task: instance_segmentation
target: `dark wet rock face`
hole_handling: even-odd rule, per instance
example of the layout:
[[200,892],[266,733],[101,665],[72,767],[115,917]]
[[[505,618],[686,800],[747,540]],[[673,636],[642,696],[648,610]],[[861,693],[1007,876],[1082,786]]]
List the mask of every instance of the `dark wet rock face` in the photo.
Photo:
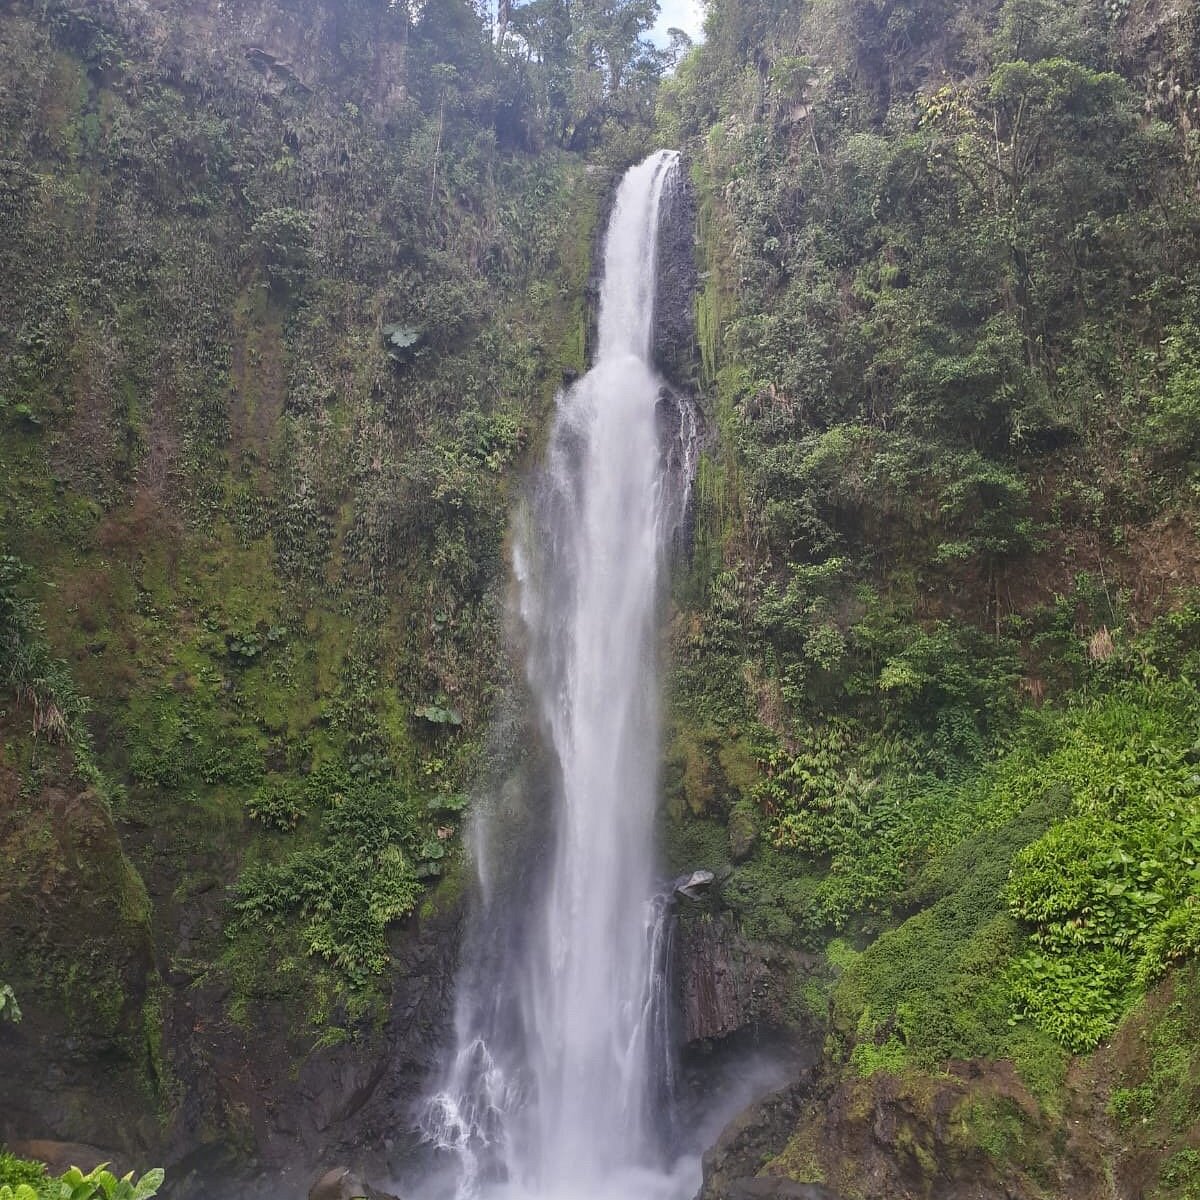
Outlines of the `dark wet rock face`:
[[789,986],[805,965],[802,956],[778,946],[752,942],[741,934],[732,913],[700,913],[682,915],[676,937],[676,974],[682,1026],[681,1035],[685,1043],[724,1038],[750,1026],[778,1029],[789,1024],[786,1005]]
[[0,1143],[36,1138],[47,1144],[74,1143],[74,1152],[100,1147],[104,1157],[123,1160],[156,1130],[141,1098],[150,1067],[141,1013],[154,981],[152,944],[144,889],[124,853],[109,811],[97,793],[66,779],[26,793],[16,772],[0,767],[0,946],[3,950],[0,978],[14,989],[24,1013],[19,1025],[0,1021]]
[[389,1193],[379,1191],[363,1181],[360,1175],[349,1166],[334,1167],[322,1175],[308,1192],[308,1200],[398,1200]]
[[694,307],[698,281],[695,244],[696,202],[686,161],[681,161],[679,169],[663,196],[658,241],[658,281],[654,323],[653,358],[656,366],[673,388],[685,394],[696,392],[699,357],[697,352]]
[[[403,1161],[417,1146],[411,1113],[448,1036],[461,919],[457,911],[407,923],[395,931],[392,942],[394,961],[388,1019],[377,1034],[307,1054],[297,1072],[295,1051],[264,1022],[249,1034],[217,1020],[206,1038],[193,1037],[179,1046],[187,1059],[191,1102],[172,1157],[184,1156],[172,1175],[180,1196],[205,1196],[214,1178],[221,1180],[228,1196],[280,1198],[305,1195],[319,1163],[340,1157],[355,1164],[354,1179],[389,1178],[394,1163]],[[204,1024],[209,1004],[219,1005],[219,997],[181,998],[184,1019]],[[251,1143],[249,1156],[228,1153],[239,1141]],[[206,1145],[204,1130],[219,1130],[216,1140]],[[376,1195],[371,1189],[354,1195]]]
[[703,1184],[698,1200],[734,1200],[735,1196],[779,1197],[795,1194],[778,1190],[797,1182],[782,1178],[756,1179],[757,1171],[784,1148],[814,1088],[814,1077],[811,1071],[804,1071],[794,1082],[752,1104],[732,1120],[703,1158]]

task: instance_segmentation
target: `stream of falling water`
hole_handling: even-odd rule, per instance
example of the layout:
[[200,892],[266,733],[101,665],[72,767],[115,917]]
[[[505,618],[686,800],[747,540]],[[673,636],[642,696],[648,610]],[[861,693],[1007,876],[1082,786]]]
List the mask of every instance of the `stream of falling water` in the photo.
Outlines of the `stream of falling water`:
[[691,463],[676,468],[680,423],[660,419],[667,392],[651,361],[661,199],[677,178],[678,154],[662,150],[628,171],[620,185],[607,231],[595,360],[588,374],[560,395],[548,450],[517,533],[514,555],[528,682],[552,762],[549,847],[537,864],[516,862],[501,810],[483,810],[475,819],[474,846],[481,896],[465,945],[458,987],[455,1056],[421,1117],[425,1137],[456,1157],[455,1197],[519,1197],[534,1200],[642,1200],[688,1196],[699,1181],[695,1162],[670,1163],[672,1064],[666,973],[671,925],[669,900],[657,883],[654,824],[659,771],[658,627],[666,552],[682,515]]

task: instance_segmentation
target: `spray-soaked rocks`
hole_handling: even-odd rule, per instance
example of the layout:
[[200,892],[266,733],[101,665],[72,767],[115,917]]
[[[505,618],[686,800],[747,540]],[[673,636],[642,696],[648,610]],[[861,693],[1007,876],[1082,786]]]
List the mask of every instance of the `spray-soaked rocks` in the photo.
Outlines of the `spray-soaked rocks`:
[[339,1166],[326,1171],[314,1184],[308,1194],[308,1200],[398,1200],[389,1193],[381,1192],[365,1183],[359,1174],[353,1168],[346,1166]]
[[[694,904],[690,913],[682,909],[674,943],[674,971],[684,1043],[723,1038],[749,1026],[765,1030],[782,1030],[796,1023],[789,1006],[796,979],[808,970],[811,962],[798,952],[770,943],[749,941],[740,931],[732,914],[696,912]],[[685,881],[708,872],[696,872]]]

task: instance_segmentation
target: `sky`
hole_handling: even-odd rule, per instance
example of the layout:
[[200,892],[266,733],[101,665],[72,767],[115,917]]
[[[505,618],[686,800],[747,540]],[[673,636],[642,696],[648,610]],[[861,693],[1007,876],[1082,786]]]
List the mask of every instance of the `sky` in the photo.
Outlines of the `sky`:
[[701,40],[704,15],[703,0],[659,0],[660,4],[659,20],[652,30],[650,35],[655,44],[664,45],[667,40],[666,30],[672,26],[683,30],[696,41]]

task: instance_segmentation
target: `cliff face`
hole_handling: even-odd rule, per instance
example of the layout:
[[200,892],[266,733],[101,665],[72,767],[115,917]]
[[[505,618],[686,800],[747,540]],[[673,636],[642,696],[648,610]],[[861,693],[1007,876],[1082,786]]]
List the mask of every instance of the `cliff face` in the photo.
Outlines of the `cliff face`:
[[682,158],[676,182],[663,194],[658,251],[659,265],[657,283],[653,351],[655,364],[674,389],[686,395],[695,395],[699,382],[699,358],[696,338],[695,301],[698,290],[698,260],[696,242],[696,198],[688,158]]
[[565,370],[582,366],[582,297],[599,178],[551,150],[531,157],[494,87],[502,69],[467,5],[430,3],[415,22],[390,3],[52,3],[0,8],[0,224],[0,352],[0,660],[4,673],[0,981],[15,989],[25,1020],[0,1026],[0,1138],[84,1141],[139,1163],[177,1163],[176,1179],[216,1163],[304,1172],[322,1152],[366,1137],[382,1148],[441,1044],[457,942],[458,824],[497,685],[508,487]]
[[[710,440],[698,468],[694,552],[673,623],[664,830],[673,868],[712,870],[714,922],[697,925],[684,976],[689,1027],[721,1031],[754,1005],[757,972],[746,943],[780,943],[805,956],[806,971],[785,967],[789,1019],[824,1026],[820,1072],[737,1120],[708,1161],[708,1197],[1144,1196],[1175,1200],[1194,1188],[1200,1096],[1178,1082],[1196,1054],[1159,997],[1189,992],[1198,948],[1196,886],[1167,847],[1195,843],[1194,718],[1200,638],[1194,480],[1198,439],[1197,121],[1200,42],[1193,7],[1172,3],[848,3],[808,7],[716,0],[703,43],[660,91],[660,123],[691,158],[701,258],[697,329]],[[1156,1050],[1113,1073],[1110,1049],[1133,1038]],[[1151,918],[1141,895],[1121,900],[1135,876],[1156,879]]]
[[[142,1017],[158,1000],[148,899],[142,880],[127,858],[110,814],[96,793],[67,778],[48,780],[39,787],[24,787],[18,770],[0,766],[0,841],[6,864],[0,908],[0,942],[5,948],[6,980],[24,1002],[22,1022],[0,1027],[0,1057],[4,1064],[0,1101],[4,1111],[2,1137],[59,1137],[130,1149],[154,1129],[137,1082],[153,1072],[153,1034],[143,1028]],[[25,985],[36,976],[53,1003],[42,1005]],[[104,1071],[112,1096],[101,1104],[97,1075]]]
[[102,0],[88,5],[61,3],[47,9],[62,35],[84,53],[111,49],[114,36],[137,48],[137,57],[120,62],[112,55],[99,66],[162,73],[183,82],[200,80],[218,68],[226,80],[245,83],[257,78],[267,93],[292,87],[354,99],[359,106],[393,109],[407,97],[407,75],[404,54],[411,28],[406,6],[367,2],[338,6],[314,6],[293,2],[203,0],[183,7],[170,0]]
[[798,1011],[793,999],[814,964],[803,955],[776,944],[752,942],[742,934],[729,911],[701,915],[686,915],[680,923],[677,935],[676,969],[682,1018],[681,1037],[685,1044],[715,1041],[746,1032],[768,1036],[787,1029],[803,1029],[806,1015]]

